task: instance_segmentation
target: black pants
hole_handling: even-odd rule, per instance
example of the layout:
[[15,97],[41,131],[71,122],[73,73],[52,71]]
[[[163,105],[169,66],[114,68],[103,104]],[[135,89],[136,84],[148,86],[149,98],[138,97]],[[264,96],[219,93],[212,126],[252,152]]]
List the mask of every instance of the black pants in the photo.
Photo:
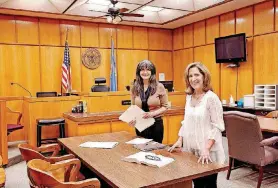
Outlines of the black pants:
[[213,174],[208,176],[201,177],[196,179],[193,179],[194,187],[195,188],[217,188],[217,175],[219,174],[215,173],[217,174]]
[[143,137],[148,139],[152,139],[157,142],[162,143],[164,131],[163,121],[162,118],[156,118],[154,124],[148,128],[141,132],[139,132],[136,128],[136,132],[137,136]]

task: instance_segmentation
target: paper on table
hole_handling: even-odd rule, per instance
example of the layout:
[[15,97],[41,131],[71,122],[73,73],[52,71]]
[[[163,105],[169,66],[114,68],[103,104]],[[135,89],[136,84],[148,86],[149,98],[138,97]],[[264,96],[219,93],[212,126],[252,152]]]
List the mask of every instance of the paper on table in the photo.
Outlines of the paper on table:
[[110,149],[114,147],[119,143],[117,142],[87,142],[83,143],[79,145],[80,147],[93,148],[97,148]]
[[132,105],[118,118],[121,120],[127,123],[135,119],[136,121],[135,127],[136,127],[139,132],[141,132],[147,128],[154,124],[155,121],[154,118],[150,118],[144,119],[143,117],[144,111],[136,105]]
[[151,139],[140,138],[136,138],[132,140],[131,140],[125,143],[130,144],[144,144],[149,142],[153,140]]
[[[157,155],[153,153],[149,152],[139,152],[124,158],[122,160],[129,162],[133,162],[141,164],[144,164],[149,166],[158,167],[162,167],[171,163],[175,160],[174,159],[169,157],[165,157],[161,155]],[[154,160],[146,159],[146,155],[150,155],[153,156],[158,157],[161,159],[158,161]]]

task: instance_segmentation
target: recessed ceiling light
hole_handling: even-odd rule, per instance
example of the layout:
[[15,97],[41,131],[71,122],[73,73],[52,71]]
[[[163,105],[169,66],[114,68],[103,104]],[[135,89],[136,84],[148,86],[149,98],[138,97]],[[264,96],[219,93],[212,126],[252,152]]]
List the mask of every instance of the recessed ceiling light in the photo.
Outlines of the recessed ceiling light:
[[104,5],[107,6],[111,4],[111,2],[107,0],[88,0],[87,3],[90,4]]
[[150,6],[145,6],[139,10],[146,11],[158,12],[162,10],[163,10],[163,8]]

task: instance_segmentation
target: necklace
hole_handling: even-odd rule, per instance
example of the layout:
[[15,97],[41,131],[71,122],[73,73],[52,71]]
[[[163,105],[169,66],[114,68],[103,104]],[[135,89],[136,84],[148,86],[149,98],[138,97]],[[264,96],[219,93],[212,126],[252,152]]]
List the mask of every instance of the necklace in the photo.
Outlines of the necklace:
[[201,95],[196,96],[196,94],[194,93],[192,98],[196,100],[192,100],[191,103],[193,107],[196,107],[198,103],[199,103],[201,99],[204,95],[206,93],[199,94]]

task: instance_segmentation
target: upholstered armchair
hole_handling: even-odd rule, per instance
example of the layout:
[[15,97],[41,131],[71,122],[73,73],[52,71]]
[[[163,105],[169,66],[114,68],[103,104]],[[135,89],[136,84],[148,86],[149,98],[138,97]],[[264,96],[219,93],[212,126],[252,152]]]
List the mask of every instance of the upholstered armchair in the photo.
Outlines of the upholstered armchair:
[[245,162],[249,164],[256,165],[259,171],[259,176],[257,186],[257,188],[260,188],[263,177],[263,173],[269,165],[273,166],[276,161],[278,161],[278,150],[272,147],[274,143],[278,141],[277,137],[272,138],[264,140],[262,134],[258,120],[256,115],[251,114],[237,111],[230,111],[228,112],[224,112],[224,120],[226,129],[226,133],[228,141],[229,161],[229,167],[227,175],[227,179],[229,179],[231,170],[235,169],[232,167],[234,159]]

